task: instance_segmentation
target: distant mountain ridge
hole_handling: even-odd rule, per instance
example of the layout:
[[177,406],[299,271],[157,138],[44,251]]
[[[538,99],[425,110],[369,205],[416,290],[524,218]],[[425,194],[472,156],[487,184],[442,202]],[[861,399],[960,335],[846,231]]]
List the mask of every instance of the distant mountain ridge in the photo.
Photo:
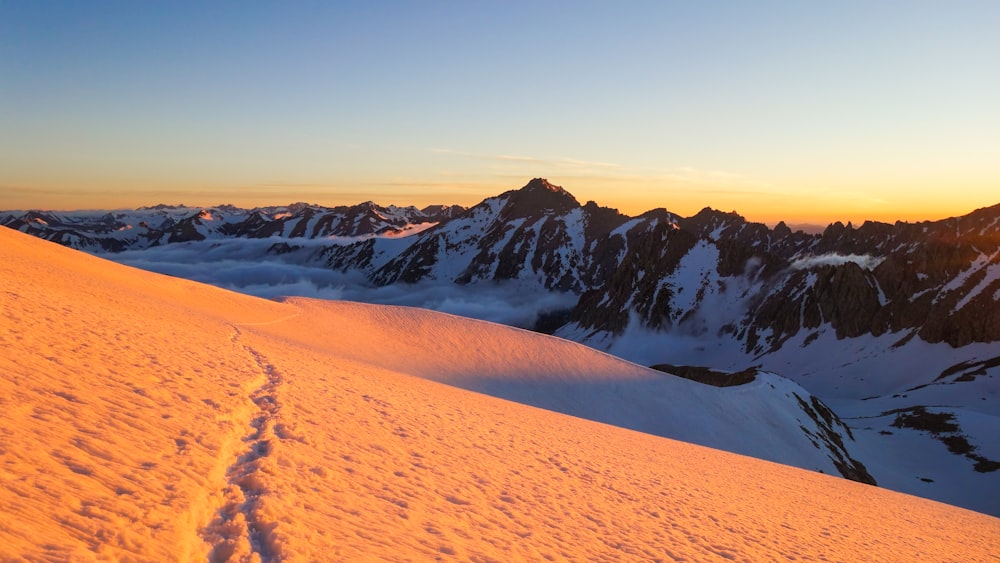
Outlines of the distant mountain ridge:
[[48,240],[85,251],[114,253],[129,250],[222,237],[263,238],[271,237],[312,239],[341,236],[352,237],[390,233],[419,225],[444,221],[462,212],[464,207],[435,205],[420,209],[413,207],[380,206],[370,201],[351,206],[327,207],[299,202],[288,205],[246,209],[226,204],[207,208],[160,204],[131,211],[67,212],[39,211],[35,210],[20,214],[6,213],[6,217],[0,217],[0,224]]

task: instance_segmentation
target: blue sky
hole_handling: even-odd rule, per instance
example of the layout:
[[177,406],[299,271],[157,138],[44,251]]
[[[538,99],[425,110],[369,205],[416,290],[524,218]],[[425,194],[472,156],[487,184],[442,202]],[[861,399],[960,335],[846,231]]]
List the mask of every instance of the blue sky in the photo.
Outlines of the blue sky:
[[1000,2],[451,2],[149,3],[147,2],[4,2],[0,10],[0,208],[134,206],[160,202],[198,204],[354,203],[369,199],[388,204],[473,203],[542,175],[578,195],[634,214],[657,206],[688,215],[705,206],[739,211],[751,219],[805,221],[938,218],[1000,201]]

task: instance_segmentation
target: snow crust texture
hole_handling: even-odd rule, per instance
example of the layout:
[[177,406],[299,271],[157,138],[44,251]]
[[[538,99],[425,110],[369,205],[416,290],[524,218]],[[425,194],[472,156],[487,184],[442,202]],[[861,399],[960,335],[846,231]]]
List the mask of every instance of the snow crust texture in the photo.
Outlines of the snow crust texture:
[[501,327],[405,309],[296,300],[272,302],[121,266],[0,228],[0,541],[0,560],[312,561],[458,559],[476,561],[551,560],[991,560],[1000,534],[1000,519],[836,478],[542,410],[463,389],[524,380],[611,380],[623,387],[646,371],[578,346]]

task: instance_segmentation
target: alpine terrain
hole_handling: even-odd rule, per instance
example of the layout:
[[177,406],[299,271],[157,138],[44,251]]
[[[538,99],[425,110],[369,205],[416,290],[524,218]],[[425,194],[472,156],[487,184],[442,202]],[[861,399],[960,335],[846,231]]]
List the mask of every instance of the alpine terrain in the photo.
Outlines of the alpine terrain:
[[[373,204],[331,208],[305,204],[247,210],[228,206],[205,208],[160,206],[129,211],[0,213],[2,224],[51,241],[126,263],[267,296],[324,291],[362,301],[405,303],[509,322],[586,345],[655,369],[625,388],[600,378],[540,383],[530,373],[541,366],[528,350],[510,346],[504,354],[521,363],[522,378],[464,374],[447,380],[448,384],[589,419],[846,477],[1000,516],[1000,382],[1000,205],[937,222],[833,224],[816,234],[749,222],[735,213],[705,209],[689,218],[658,208],[633,218],[591,201],[581,205],[569,192],[541,178],[473,206],[383,207]],[[365,326],[368,308],[342,303],[323,306],[342,312],[342,321]],[[525,317],[491,317],[484,304],[500,300],[496,309],[528,308]],[[396,371],[409,361],[402,352],[377,360]],[[431,290],[459,297],[406,302]],[[473,361],[479,343],[455,343]],[[508,307],[511,294],[529,302]],[[568,346],[561,339],[545,346]]]

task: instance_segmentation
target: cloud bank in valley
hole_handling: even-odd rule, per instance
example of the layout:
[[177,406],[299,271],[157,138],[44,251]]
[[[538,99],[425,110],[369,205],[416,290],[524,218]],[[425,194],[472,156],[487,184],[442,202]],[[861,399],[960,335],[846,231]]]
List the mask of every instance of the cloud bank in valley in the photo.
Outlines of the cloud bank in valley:
[[260,297],[272,299],[285,296],[296,296],[417,307],[524,328],[533,328],[540,314],[572,308],[578,299],[574,294],[545,291],[534,285],[515,280],[466,286],[446,281],[424,281],[414,284],[397,284],[385,287],[375,287],[359,272],[341,272],[323,267],[317,258],[329,241],[295,241],[300,250],[283,254],[268,251],[275,243],[276,239],[235,239],[220,241],[204,241],[174,244],[104,256],[117,262],[159,273],[188,279]]
[[866,270],[872,270],[878,266],[885,258],[876,257],[869,255],[857,255],[853,254],[845,255],[834,253],[821,255],[801,257],[795,260],[789,267],[797,270],[814,268],[826,266],[840,266],[850,263],[854,263]]

